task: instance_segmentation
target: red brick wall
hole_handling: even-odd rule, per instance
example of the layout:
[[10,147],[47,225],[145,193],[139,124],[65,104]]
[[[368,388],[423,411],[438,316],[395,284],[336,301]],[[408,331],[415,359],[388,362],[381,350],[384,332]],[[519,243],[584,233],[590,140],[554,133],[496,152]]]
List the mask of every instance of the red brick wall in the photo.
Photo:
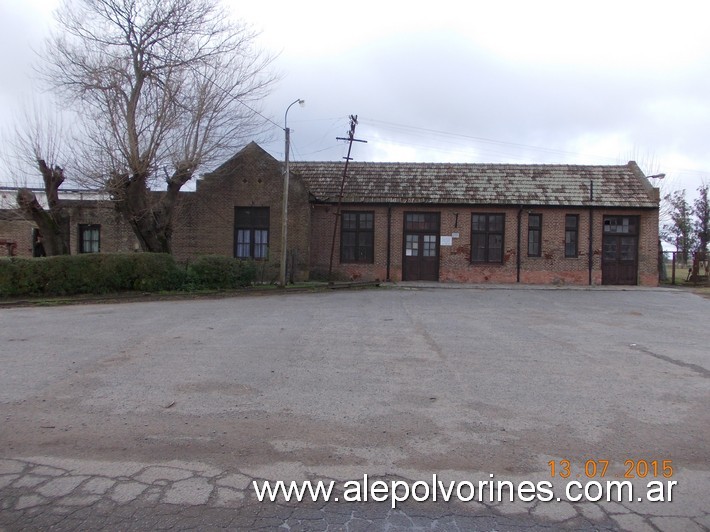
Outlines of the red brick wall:
[[126,252],[140,251],[140,245],[131,227],[123,218],[110,201],[72,201],[67,207],[71,214],[70,233],[70,244],[71,254],[79,254],[79,224],[100,224],[100,251],[105,253]]
[[[0,211],[0,241],[5,241],[9,243],[15,243],[14,250],[14,256],[23,257],[32,257],[32,230],[34,224],[21,218],[20,214],[14,211]],[[10,256],[11,251],[10,246],[2,245],[0,248],[0,257]]]
[[[213,254],[234,257],[234,225],[235,207],[269,207],[269,259],[260,263],[260,276],[263,281],[269,282],[278,280],[281,254],[283,185],[283,165],[255,145],[250,145],[237,156],[211,174],[207,175],[197,183],[196,192],[182,192],[175,220],[173,239],[173,253],[178,260],[188,260],[200,255]],[[310,209],[307,191],[298,175],[292,174],[289,182],[288,243],[288,253],[295,256],[295,281],[308,278],[309,257]]]
[[[374,264],[340,264],[340,223],[335,238],[335,246],[333,256],[333,269],[337,274],[337,278],[360,280],[386,280],[387,254],[387,206],[350,205],[342,207],[344,211],[374,212]],[[310,261],[311,277],[316,278],[323,278],[329,270],[336,206],[315,204],[311,206],[311,229],[310,233],[311,245]],[[401,248],[401,232],[397,238],[393,231],[392,238],[393,255],[398,242]],[[396,263],[393,256],[392,263]]]
[[[440,235],[449,236],[458,233],[451,246],[440,246],[439,281],[444,282],[489,283],[515,283],[517,278],[517,208],[450,206],[439,208],[397,205],[391,207],[391,247],[390,278],[394,281],[402,280],[403,221],[405,212],[440,212]],[[589,280],[589,209],[555,208],[534,209],[525,208],[521,214],[520,281],[528,284],[587,285]],[[658,212],[650,210],[629,210],[597,209],[593,216],[593,258],[592,285],[602,284],[601,261],[603,215],[636,215],[640,217],[639,250],[639,285],[657,286]],[[387,278],[387,206],[343,205],[343,211],[371,211],[375,213],[374,260],[373,264],[340,264],[340,229],[335,236],[334,270],[339,278],[370,280]],[[470,263],[471,243],[471,215],[471,213],[505,213],[504,256],[502,264],[474,264]],[[328,271],[335,215],[335,205],[312,205],[311,252],[311,271],[318,276]],[[527,257],[528,213],[542,214],[541,257]],[[577,214],[579,218],[578,239],[578,256],[570,259],[564,256],[565,214]]]
[[[131,228],[114,208],[112,202],[88,200],[84,201],[72,200],[66,202],[65,207],[70,216],[70,240],[69,245],[71,254],[79,254],[79,224],[100,224],[100,252],[130,252],[140,248]],[[32,230],[36,227],[34,223],[24,219],[20,211],[6,210],[1,212],[0,223],[0,240],[17,241],[16,256],[25,257],[32,257]],[[0,256],[6,256],[6,246],[1,246],[0,251]]]

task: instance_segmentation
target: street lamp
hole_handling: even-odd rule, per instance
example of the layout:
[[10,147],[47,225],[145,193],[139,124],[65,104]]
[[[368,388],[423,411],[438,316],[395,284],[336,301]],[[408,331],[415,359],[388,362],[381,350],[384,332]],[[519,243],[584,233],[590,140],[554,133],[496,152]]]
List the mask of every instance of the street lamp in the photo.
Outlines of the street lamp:
[[660,174],[650,175],[652,176],[647,176],[647,179],[657,179],[661,180],[665,178],[666,174],[664,173],[658,173]]
[[301,99],[297,99],[290,104],[285,111],[284,120],[285,144],[285,165],[283,191],[282,220],[281,247],[280,276],[280,283],[281,287],[286,287],[287,255],[287,237],[288,215],[288,202],[289,180],[290,176],[289,171],[290,131],[287,125],[287,118],[290,108],[297,103],[303,106],[306,100]]

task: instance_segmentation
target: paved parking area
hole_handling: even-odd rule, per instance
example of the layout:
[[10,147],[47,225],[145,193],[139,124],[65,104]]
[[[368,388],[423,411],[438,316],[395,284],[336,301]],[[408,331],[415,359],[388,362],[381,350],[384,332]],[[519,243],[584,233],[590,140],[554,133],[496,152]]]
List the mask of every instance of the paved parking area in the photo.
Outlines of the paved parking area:
[[[558,528],[652,530],[707,530],[710,526],[710,300],[675,290],[607,290],[443,288],[413,285],[371,290],[241,297],[231,299],[0,309],[0,529],[105,529],[276,528],[338,530],[390,529],[493,530]],[[405,502],[392,509],[390,502],[343,502],[341,489],[347,480],[431,482],[434,474],[444,482],[511,481],[550,482],[555,495],[551,501]],[[257,502],[251,481],[334,480],[341,501],[309,503]],[[621,480],[632,469],[635,493],[632,502],[568,502],[564,489],[569,482]],[[673,482],[672,502],[649,502],[645,496],[650,481]]]

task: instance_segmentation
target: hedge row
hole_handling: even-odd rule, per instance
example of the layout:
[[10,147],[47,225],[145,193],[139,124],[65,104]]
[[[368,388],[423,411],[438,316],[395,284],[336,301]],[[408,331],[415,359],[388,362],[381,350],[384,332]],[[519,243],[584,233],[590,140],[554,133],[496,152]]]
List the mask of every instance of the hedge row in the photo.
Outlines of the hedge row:
[[27,259],[21,258],[0,259],[0,297],[39,295],[105,294],[126,291],[151,291],[209,289],[226,289],[247,286],[254,282],[256,271],[252,263],[240,261],[227,257],[204,256],[185,266],[177,264],[172,256],[164,254],[142,253],[127,254],[91,254]]
[[244,261],[222,256],[203,256],[188,265],[185,285],[185,289],[229,289],[250,286],[255,282],[257,275],[257,270],[253,261]]

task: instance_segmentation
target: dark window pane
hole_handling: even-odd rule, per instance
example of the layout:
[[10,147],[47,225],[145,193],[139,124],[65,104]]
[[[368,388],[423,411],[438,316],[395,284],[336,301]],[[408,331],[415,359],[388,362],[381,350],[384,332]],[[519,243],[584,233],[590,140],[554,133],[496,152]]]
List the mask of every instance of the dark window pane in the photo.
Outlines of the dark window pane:
[[254,227],[263,228],[269,228],[269,208],[254,208],[253,213],[253,217],[254,221],[253,223]]
[[343,231],[342,236],[342,241],[343,245],[348,246],[354,246],[356,243],[357,233],[353,231]]
[[636,258],[636,237],[622,237],[620,247],[620,259],[624,261],[634,261]]
[[372,247],[373,236],[371,232],[360,232],[358,235],[358,247]]
[[474,234],[472,241],[472,261],[477,262],[484,262],[486,259],[485,255],[486,243],[486,236],[483,234]]
[[237,208],[235,216],[235,225],[238,227],[249,227],[251,224],[251,210],[246,208]]
[[424,243],[423,256],[428,257],[436,257],[436,243],[437,235],[423,235]]
[[357,227],[357,215],[353,213],[343,213],[342,220],[342,224],[343,229],[348,230],[355,230]]
[[417,231],[421,232],[426,231],[438,231],[439,227],[439,213],[406,213],[404,225],[405,231]]
[[539,236],[539,232],[535,231],[530,231],[528,237],[528,255],[533,256],[539,256],[540,254]]
[[416,219],[417,214],[409,213],[405,215],[405,225],[404,229],[406,230],[410,230],[410,231],[415,229]]
[[488,258],[488,262],[502,262],[502,235],[494,234],[490,234],[488,242],[489,243]]
[[488,222],[489,226],[488,228],[489,232],[503,232],[504,215],[490,215]]
[[503,252],[503,237],[505,221],[505,214],[486,214],[474,213],[472,216],[472,237],[471,262],[502,262]]
[[424,226],[423,230],[430,231],[438,231],[438,223],[439,217],[438,213],[424,213]]
[[374,213],[370,212],[356,212],[352,211],[342,213],[341,240],[341,262],[372,262],[374,254]]
[[538,214],[529,214],[528,221],[528,256],[541,256],[541,225],[542,215]]
[[269,207],[235,207],[235,231],[236,235],[235,252],[235,257],[242,259],[254,259],[263,260],[268,258],[269,222]]
[[578,223],[579,218],[578,215],[565,215],[565,257],[570,258],[574,258],[578,256],[578,250],[577,246],[578,238]]
[[96,225],[80,224],[78,228],[79,230],[79,253],[98,253],[100,250],[100,226]]

